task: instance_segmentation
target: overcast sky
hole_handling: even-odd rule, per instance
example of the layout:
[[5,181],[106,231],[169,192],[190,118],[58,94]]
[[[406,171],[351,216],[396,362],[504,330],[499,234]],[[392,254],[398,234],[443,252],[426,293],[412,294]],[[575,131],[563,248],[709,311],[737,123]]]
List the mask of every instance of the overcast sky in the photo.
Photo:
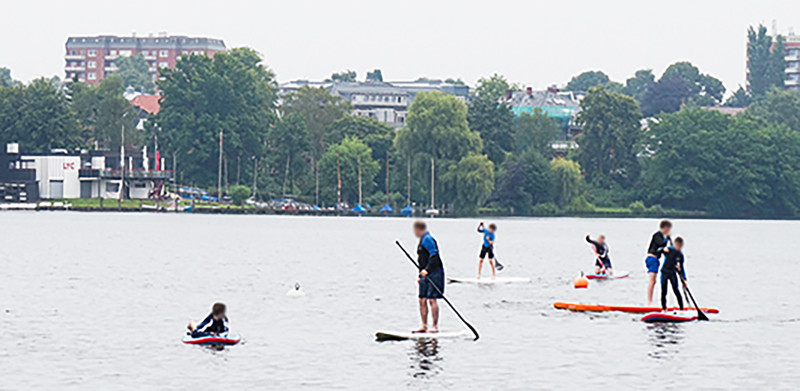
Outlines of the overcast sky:
[[770,27],[776,18],[779,30],[785,33],[799,21],[800,1],[728,1],[714,0],[626,1],[620,0],[550,1],[348,0],[324,0],[244,1],[172,0],[123,2],[84,0],[59,1],[5,0],[0,17],[0,65],[11,68],[13,77],[26,81],[42,76],[63,75],[64,42],[69,35],[128,34],[164,33],[222,38],[229,47],[247,46],[259,51],[281,82],[298,79],[322,80],[335,71],[353,69],[362,80],[366,71],[380,67],[386,80],[459,77],[471,85],[481,77],[500,72],[512,81],[537,88],[565,84],[571,76],[589,69],[603,70],[615,80],[623,81],[639,68],[652,68],[658,75],[672,62],[688,59],[705,72],[722,79],[729,91],[744,83],[746,28],[760,22]]

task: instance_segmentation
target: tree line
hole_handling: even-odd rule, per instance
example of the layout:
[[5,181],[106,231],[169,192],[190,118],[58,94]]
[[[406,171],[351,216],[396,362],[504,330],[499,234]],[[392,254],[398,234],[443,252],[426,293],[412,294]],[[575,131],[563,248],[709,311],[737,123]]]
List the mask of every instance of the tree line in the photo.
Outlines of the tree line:
[[[40,79],[24,85],[6,77],[0,92],[0,139],[20,141],[23,151],[42,152],[55,147],[82,147],[119,148],[121,128],[126,128],[126,145],[150,145],[156,136],[168,167],[176,166],[179,183],[212,189],[217,187],[220,137],[223,144],[223,183],[240,200],[255,189],[260,197],[290,197],[327,207],[337,203],[403,206],[410,202],[426,208],[432,191],[436,191],[436,206],[464,216],[482,212],[521,215],[546,215],[620,210],[659,213],[669,209],[735,217],[797,217],[800,212],[800,164],[796,158],[800,143],[800,95],[780,88],[777,40],[761,28],[749,30],[750,90],[741,89],[725,100],[723,83],[687,62],[674,63],[658,78],[649,70],[638,71],[623,84],[614,82],[599,70],[576,75],[565,87],[584,95],[575,124],[582,130],[575,140],[577,147],[557,154],[551,143],[563,129],[542,111],[516,116],[505,99],[506,90],[519,88],[498,74],[480,80],[466,103],[453,96],[437,92],[419,93],[409,107],[406,124],[399,130],[373,119],[351,115],[351,103],[322,89],[306,87],[281,97],[274,75],[256,52],[244,48],[209,56],[186,56],[172,69],[162,69],[157,85],[163,99],[160,113],[147,119],[144,132],[129,126],[135,114],[122,96],[125,75],[111,75],[94,88],[74,82],[63,88],[51,80]],[[749,107],[735,117],[703,107],[721,105]],[[355,80],[355,71],[332,74],[331,80]],[[146,89],[146,80],[132,71],[126,76]],[[436,166],[436,189],[431,189],[431,160]],[[373,81],[383,77],[378,70],[369,73]],[[758,66],[769,71],[753,72]]]

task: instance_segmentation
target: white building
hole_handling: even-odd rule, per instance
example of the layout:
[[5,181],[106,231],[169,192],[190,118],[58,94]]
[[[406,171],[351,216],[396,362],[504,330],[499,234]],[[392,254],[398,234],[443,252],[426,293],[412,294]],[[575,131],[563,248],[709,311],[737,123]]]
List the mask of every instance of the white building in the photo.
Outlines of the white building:
[[280,85],[282,95],[294,92],[305,86],[313,88],[323,88],[332,94],[349,101],[353,108],[352,115],[372,118],[395,127],[401,127],[405,124],[408,108],[416,95],[421,92],[437,91],[453,95],[463,102],[467,102],[469,95],[469,86],[445,82],[438,80],[420,80],[408,82],[379,82],[375,81],[359,82],[319,82],[297,81],[286,83]]
[[18,153],[18,147],[9,145],[4,159],[9,169],[0,173],[0,177],[5,176],[11,179],[25,177],[33,180],[38,190],[38,195],[34,196],[32,191],[26,191],[26,200],[49,199],[100,198],[119,199],[122,191],[122,198],[139,199],[148,199],[157,198],[163,195],[165,183],[172,180],[172,170],[160,170],[164,162],[155,163],[155,158],[143,152],[126,152],[124,169],[121,168],[120,153],[108,151],[87,151],[71,152],[64,150],[53,150],[50,154],[36,155],[22,155]]

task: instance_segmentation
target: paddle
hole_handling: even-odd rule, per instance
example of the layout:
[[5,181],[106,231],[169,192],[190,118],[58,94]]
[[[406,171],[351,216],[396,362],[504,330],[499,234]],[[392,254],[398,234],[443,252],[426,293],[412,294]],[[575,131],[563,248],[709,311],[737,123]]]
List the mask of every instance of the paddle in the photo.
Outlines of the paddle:
[[497,271],[501,271],[505,268],[504,267],[499,261],[496,256],[494,259],[496,270]]
[[686,293],[692,301],[692,302],[696,309],[698,313],[698,320],[703,321],[708,321],[709,319],[701,310],[700,306],[697,303],[689,290],[685,279],[681,276],[679,276],[681,279],[683,283],[683,287]]
[[[428,276],[424,276],[431,284],[438,293],[442,296],[442,298],[454,312],[457,316],[472,332],[475,336],[474,341],[476,341],[479,339],[479,335],[477,331],[471,324],[466,321],[463,317],[456,309],[453,305],[444,295],[441,291],[433,282],[428,279]],[[417,263],[398,241],[395,241],[397,245],[410,261],[419,269],[419,265]]]

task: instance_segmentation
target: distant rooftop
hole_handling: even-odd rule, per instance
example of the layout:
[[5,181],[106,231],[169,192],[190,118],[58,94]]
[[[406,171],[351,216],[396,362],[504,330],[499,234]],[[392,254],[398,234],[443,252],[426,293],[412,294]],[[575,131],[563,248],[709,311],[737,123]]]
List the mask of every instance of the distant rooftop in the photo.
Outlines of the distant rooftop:
[[97,36],[86,36],[68,37],[66,44],[66,48],[103,48],[107,47],[122,48],[174,48],[197,49],[206,49],[222,51],[226,49],[224,41],[220,39],[202,37],[174,36],[161,35],[157,36],[151,35],[144,37],[130,36],[101,35]]

